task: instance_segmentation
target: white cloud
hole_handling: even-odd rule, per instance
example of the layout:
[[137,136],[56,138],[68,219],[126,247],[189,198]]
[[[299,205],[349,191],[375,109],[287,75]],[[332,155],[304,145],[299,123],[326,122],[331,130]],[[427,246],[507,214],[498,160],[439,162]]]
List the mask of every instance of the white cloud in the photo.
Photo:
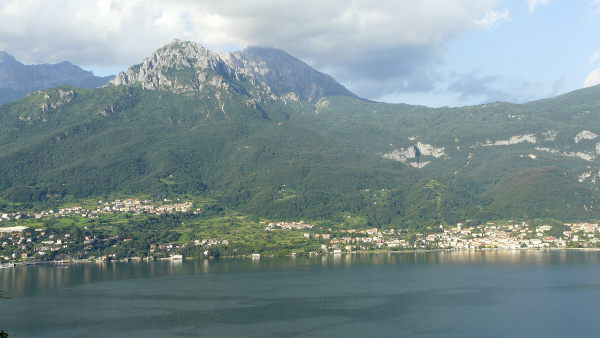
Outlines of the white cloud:
[[598,85],[600,84],[600,68],[598,68],[589,73],[585,80],[583,84],[584,89],[585,88],[593,86]]
[[533,13],[537,8],[539,6],[548,4],[549,0],[528,0],[529,8],[529,12]]
[[375,2],[368,0],[310,0],[300,1],[256,0],[244,2],[237,0],[99,0],[95,1],[75,0],[1,0],[0,5],[0,50],[5,50],[26,62],[53,62],[68,60],[84,66],[123,67],[136,63],[162,45],[175,38],[197,41],[219,51],[242,48],[248,45],[260,45],[280,48],[345,81],[369,81],[373,84],[384,83],[387,88],[402,84],[401,90],[408,91],[432,87],[431,67],[443,61],[446,44],[467,31],[508,19],[508,11],[493,11],[499,0],[382,0]]
[[600,50],[595,51],[590,57],[589,60],[590,63],[594,63],[595,62],[599,59],[600,59]]
[[505,11],[500,12],[492,10],[488,11],[483,18],[480,19],[476,21],[476,24],[481,25],[487,27],[494,27],[498,25],[500,21],[508,21],[512,18],[510,18],[510,14],[508,9],[503,10]]

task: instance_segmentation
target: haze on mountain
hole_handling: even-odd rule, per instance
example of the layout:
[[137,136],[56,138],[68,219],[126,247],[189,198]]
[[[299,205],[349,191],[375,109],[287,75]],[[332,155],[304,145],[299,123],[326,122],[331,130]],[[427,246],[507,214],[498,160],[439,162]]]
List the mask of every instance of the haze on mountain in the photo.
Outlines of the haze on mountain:
[[145,193],[163,197],[191,194],[212,196],[221,205],[250,214],[277,219],[326,219],[334,221],[353,215],[368,225],[416,227],[440,223],[477,222],[502,218],[550,217],[565,220],[598,218],[599,148],[600,87],[591,87],[551,99],[522,104],[497,103],[457,108],[439,108],[372,102],[357,97],[333,79],[284,52],[275,49],[250,47],[240,52],[217,54],[194,42],[174,41],[115,77],[106,87],[90,90],[65,86],[38,92],[14,103],[0,106],[0,192],[8,199],[29,203],[37,201],[49,202],[82,197]]
[[93,72],[84,70],[77,66],[67,61],[55,64],[26,65],[18,61],[12,56],[5,52],[0,51],[0,104],[11,102],[23,97],[26,95],[35,91],[55,87],[59,85],[70,85],[82,88],[96,88],[106,84],[113,76],[101,77],[94,76]]

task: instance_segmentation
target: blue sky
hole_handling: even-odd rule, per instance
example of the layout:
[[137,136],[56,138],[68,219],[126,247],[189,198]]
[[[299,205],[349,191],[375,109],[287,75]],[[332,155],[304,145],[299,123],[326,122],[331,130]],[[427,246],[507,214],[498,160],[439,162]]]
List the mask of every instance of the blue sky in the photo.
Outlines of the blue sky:
[[303,1],[263,0],[244,2],[233,0],[99,0],[92,2],[84,0],[1,0],[0,5],[0,47],[25,63],[50,63],[68,60],[101,75],[116,73],[137,62],[174,38],[196,41],[221,52],[257,45],[280,48],[333,76],[359,95],[374,100],[437,106],[457,106],[495,101],[523,102],[548,97],[581,88],[589,76],[588,84],[600,83],[600,57],[592,58],[600,48],[600,0],[382,0],[375,2],[367,0],[307,0]]
[[[500,2],[496,7],[497,10],[508,10],[509,19],[500,21],[491,27],[467,32],[455,40],[448,43],[443,63],[433,66],[445,77],[437,85],[437,90],[431,92],[411,93],[393,93],[381,99],[386,101],[419,103],[436,106],[474,104],[492,100],[503,100],[520,102],[549,97],[581,88],[588,74],[600,66],[600,58],[592,62],[591,58],[600,48],[600,5],[587,1],[550,1],[544,5],[538,5],[532,13],[526,1],[513,0]],[[472,86],[470,90],[465,89],[465,93],[458,93],[451,90],[451,82],[458,79],[464,80],[463,87]]]

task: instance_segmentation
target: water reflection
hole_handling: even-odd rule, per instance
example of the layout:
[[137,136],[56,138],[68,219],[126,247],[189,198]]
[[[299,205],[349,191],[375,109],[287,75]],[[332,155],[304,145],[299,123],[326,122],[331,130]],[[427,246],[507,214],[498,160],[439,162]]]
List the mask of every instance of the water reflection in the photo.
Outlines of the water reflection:
[[492,264],[517,264],[540,265],[573,264],[600,264],[600,251],[568,250],[502,250],[491,250],[489,251],[447,251],[428,256],[428,263],[439,263]]
[[81,263],[62,265],[19,266],[0,270],[0,290],[7,290],[10,297],[36,296],[49,290],[81,284],[94,283],[115,280],[158,277],[179,275],[239,272],[268,271],[287,269],[294,270],[342,267],[364,264],[374,265],[389,264],[419,264],[436,265],[458,264],[497,265],[506,264],[533,265],[566,265],[581,264],[596,265],[600,264],[600,251],[579,251],[557,250],[553,251],[509,250],[489,251],[449,251],[373,254],[351,254],[285,258],[273,258],[263,257],[259,260],[243,259],[224,259],[216,261],[198,260],[143,262]]

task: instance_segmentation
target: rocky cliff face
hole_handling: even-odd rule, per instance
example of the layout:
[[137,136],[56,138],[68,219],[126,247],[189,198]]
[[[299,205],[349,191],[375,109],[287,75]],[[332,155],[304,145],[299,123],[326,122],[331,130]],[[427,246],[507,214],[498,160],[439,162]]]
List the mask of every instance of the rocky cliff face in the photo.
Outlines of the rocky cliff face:
[[79,67],[68,62],[63,62],[56,64],[24,65],[6,52],[0,52],[0,104],[6,103],[20,98],[29,93],[39,90],[55,87],[61,85],[70,85],[85,88],[96,88],[106,83],[112,77],[96,77],[92,72],[83,70]]
[[295,93],[302,99],[313,103],[326,96],[356,96],[336,81],[329,75],[319,72],[300,60],[278,49],[259,47],[249,47],[243,50],[227,54],[226,59],[228,63],[239,72],[253,76],[267,83],[274,93],[280,96],[291,93]]
[[223,89],[233,89],[244,92],[250,96],[279,97],[287,100],[296,98],[314,102],[325,96],[334,95],[355,96],[328,75],[318,72],[301,61],[282,51],[274,49],[251,47],[244,50],[225,54],[217,54],[194,42],[176,40],[161,48],[140,63],[117,75],[110,85],[140,85],[145,89],[153,90],[158,89],[167,90],[179,93],[192,91],[199,92],[208,87]]
[[229,80],[239,80],[237,74],[222,59],[219,55],[195,43],[176,40],[161,48],[140,63],[117,75],[109,84],[114,85],[129,85],[140,84],[142,88],[151,90],[162,89],[179,93],[191,91],[199,91],[205,86],[209,85],[219,88],[228,88]]

